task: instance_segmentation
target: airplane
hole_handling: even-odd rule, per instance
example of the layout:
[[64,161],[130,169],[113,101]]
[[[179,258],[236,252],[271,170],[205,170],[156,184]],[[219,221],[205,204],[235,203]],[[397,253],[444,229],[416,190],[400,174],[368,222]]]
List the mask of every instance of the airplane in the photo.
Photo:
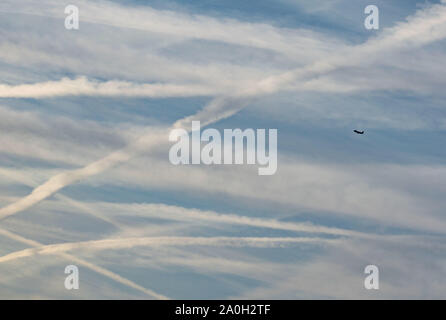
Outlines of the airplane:
[[353,130],[355,133],[360,134],[364,134],[364,131]]

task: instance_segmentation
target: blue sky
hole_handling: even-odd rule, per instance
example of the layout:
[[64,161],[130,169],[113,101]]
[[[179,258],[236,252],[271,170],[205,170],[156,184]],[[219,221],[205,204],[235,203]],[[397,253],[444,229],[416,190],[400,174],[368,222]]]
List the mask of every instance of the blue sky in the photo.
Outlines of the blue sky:
[[[446,125],[445,94],[446,3],[439,1],[374,1],[380,10],[380,30],[364,29],[364,9],[370,1],[70,1],[3,1],[0,9],[0,298],[49,299],[187,299],[233,299],[444,298],[446,293],[445,208],[446,175],[444,142]],[[170,144],[165,131],[180,119],[209,121],[218,130],[241,128],[278,129],[278,170],[274,176],[259,176],[255,165],[173,166],[168,159]],[[372,263],[380,268],[380,290],[364,290],[364,267]],[[80,290],[69,291],[64,288],[65,265],[76,264],[80,270]],[[64,7],[72,3],[80,9],[80,30],[66,30]],[[363,136],[353,134],[353,128],[367,131]]]

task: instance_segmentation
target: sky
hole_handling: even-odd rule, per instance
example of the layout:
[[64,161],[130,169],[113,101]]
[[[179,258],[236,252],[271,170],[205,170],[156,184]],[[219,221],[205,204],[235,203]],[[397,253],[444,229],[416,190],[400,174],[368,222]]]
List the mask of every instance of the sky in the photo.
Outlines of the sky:
[[[444,144],[446,133],[446,1],[261,0],[251,1],[184,0],[122,1],[2,0],[0,4],[0,299],[444,299],[446,295],[446,151]],[[169,129],[182,127],[190,130],[191,120],[200,120],[204,129],[278,129],[277,172],[272,175],[258,175],[258,165],[173,165],[169,160]],[[379,30],[366,30],[364,8],[372,3],[379,8]],[[79,30],[65,29],[65,7],[70,4],[79,7]],[[66,265],[79,267],[79,290],[67,290],[64,285]],[[379,290],[364,288],[365,266],[379,267]],[[364,130],[364,135],[354,134],[353,129]]]

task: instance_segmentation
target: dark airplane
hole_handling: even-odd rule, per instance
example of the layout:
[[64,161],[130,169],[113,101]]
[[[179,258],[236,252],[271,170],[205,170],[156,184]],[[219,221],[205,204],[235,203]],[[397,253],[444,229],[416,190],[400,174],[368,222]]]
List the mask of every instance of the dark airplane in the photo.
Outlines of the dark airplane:
[[355,133],[360,134],[364,134],[364,131],[353,130]]

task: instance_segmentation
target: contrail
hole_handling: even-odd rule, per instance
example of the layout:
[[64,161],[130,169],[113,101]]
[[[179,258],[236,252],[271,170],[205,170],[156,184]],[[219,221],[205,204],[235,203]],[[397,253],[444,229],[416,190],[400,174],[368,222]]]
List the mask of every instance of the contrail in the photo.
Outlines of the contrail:
[[0,257],[0,263],[37,255],[51,255],[64,253],[68,251],[80,249],[93,250],[116,249],[126,249],[140,246],[147,247],[174,246],[215,246],[222,247],[226,246],[235,247],[276,247],[294,243],[330,243],[337,242],[337,239],[294,237],[279,237],[276,238],[272,237],[139,237],[135,238],[124,238],[114,239],[96,240],[77,242],[35,246],[32,248],[22,250]]
[[[144,293],[156,299],[163,300],[168,300],[169,298],[163,295],[157,293],[152,290],[143,287],[137,284],[132,281],[121,276],[111,271],[69,254],[63,252],[59,252],[58,255],[74,263],[81,265],[90,269],[119,283],[123,284],[134,289]],[[19,242],[24,243],[33,247],[41,248],[46,246],[34,240],[27,239],[21,236],[6,230],[0,228],[0,234]]]
[[206,211],[162,204],[137,204],[133,205],[118,207],[124,210],[135,210],[147,216],[147,211],[153,211],[155,216],[182,221],[198,220],[240,225],[298,232],[315,233],[326,234],[338,236],[369,238],[374,236],[367,234],[351,230],[324,226],[307,223],[284,222],[274,219],[257,218],[253,217],[243,216],[236,214],[224,214],[213,211]]
[[[272,76],[259,82],[248,89],[243,89],[232,97],[218,97],[193,116],[186,117],[175,122],[173,128],[183,127],[187,130],[191,129],[187,126],[191,119],[200,120],[206,125],[231,116],[243,108],[255,95],[270,94],[281,90],[287,85],[299,78],[312,77],[335,70],[340,67],[351,66],[363,63],[366,56],[368,60],[375,54],[388,51],[395,48],[409,48],[427,44],[446,37],[446,5],[438,4],[418,12],[404,22],[384,32],[383,36],[375,38],[353,48],[348,52],[344,52],[330,60],[323,61],[276,76]],[[0,209],[0,220],[30,207],[50,196],[66,186],[91,176],[97,174],[126,161],[137,155],[147,151],[160,144],[160,141],[166,141],[169,130],[160,130],[157,134],[150,133],[139,138],[136,142],[125,148],[115,152],[80,169],[59,174],[51,178],[45,183],[33,190],[31,194],[7,206]],[[232,102],[237,102],[232,105],[227,106]]]
[[418,47],[446,38],[446,5],[446,1],[442,0],[442,4],[433,5],[423,10],[417,11],[414,15],[407,18],[405,22],[400,22],[395,26],[387,29],[378,37],[372,38],[364,43],[345,49],[341,54],[335,55],[331,58],[322,60],[305,67],[292,70],[281,74],[277,76],[272,76],[260,81],[257,87],[252,90],[259,90],[264,93],[272,93],[277,91],[299,79],[303,81],[332,72],[341,67],[352,67],[358,65],[369,65],[375,60],[380,58],[378,54],[386,53],[392,50],[399,49],[406,49]]
[[224,94],[224,90],[217,90],[201,85],[158,84],[140,84],[124,81],[111,81],[101,82],[90,80],[85,77],[79,77],[75,79],[63,78],[58,81],[50,81],[31,84],[11,85],[0,84],[0,98],[43,98],[65,96],[120,96],[143,97],[153,98],[176,97],[209,96],[214,96],[220,94]]

